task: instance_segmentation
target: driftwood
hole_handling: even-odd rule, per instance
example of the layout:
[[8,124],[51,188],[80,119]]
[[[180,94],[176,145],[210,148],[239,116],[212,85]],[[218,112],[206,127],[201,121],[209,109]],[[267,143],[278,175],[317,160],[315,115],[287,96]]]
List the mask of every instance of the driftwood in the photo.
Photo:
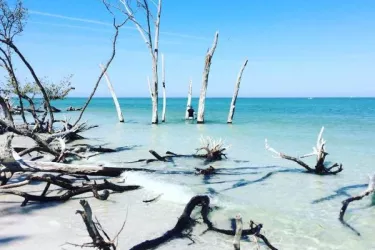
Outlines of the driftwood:
[[[195,221],[191,218],[191,214],[196,207],[199,206],[201,207],[201,214],[203,221],[207,226],[207,231],[211,231],[228,235],[234,235],[237,233],[233,230],[229,230],[216,228],[210,220],[209,221],[208,215],[210,211],[210,207],[209,206],[210,202],[209,197],[204,195],[205,196],[196,196],[191,199],[186,206],[182,214],[179,218],[175,226],[170,230],[165,233],[161,236],[154,239],[145,241],[137,245],[132,247],[131,250],[140,250],[153,249],[174,239],[184,237],[189,237],[189,232],[192,227]],[[242,236],[249,235],[253,235],[263,240],[266,245],[271,249],[278,249],[272,246],[265,236],[261,234],[262,224],[255,225],[253,222],[250,229],[242,230],[241,234]]]
[[104,230],[97,218],[95,223],[93,220],[93,216],[91,208],[89,204],[86,200],[80,200],[80,203],[84,210],[83,211],[79,210],[76,211],[76,214],[80,214],[86,226],[86,228],[92,240],[92,242],[80,245],[74,244],[70,244],[81,248],[85,247],[96,248],[102,250],[115,250],[117,246],[117,240],[119,235],[125,226],[125,221],[122,226],[122,227],[115,237],[111,240],[108,235]]
[[124,118],[116,95],[113,87],[110,81],[110,79],[108,73],[105,71],[103,70],[105,69],[103,65],[101,64],[99,64],[99,66],[104,74],[108,87],[109,90],[112,96],[116,109],[119,121],[120,122],[124,122]]
[[202,83],[200,95],[199,104],[198,110],[197,123],[204,123],[205,102],[207,89],[208,83],[208,79],[210,70],[211,62],[213,56],[217,45],[218,40],[219,32],[216,32],[215,36],[214,41],[211,48],[207,53],[205,59],[205,64],[202,79]]
[[235,219],[236,221],[236,229],[233,242],[234,248],[236,250],[240,250],[240,242],[242,234],[243,227],[242,218],[240,215],[237,215]]
[[[318,136],[316,147],[313,147],[313,152],[302,156],[298,158],[286,155],[286,154],[277,151],[273,148],[268,145],[267,138],[265,141],[265,145],[266,149],[277,155],[277,157],[289,160],[295,162],[307,170],[307,172],[316,174],[321,175],[335,175],[343,170],[342,164],[334,163],[331,167],[326,167],[324,163],[325,157],[329,154],[325,150],[325,146],[326,142],[322,136],[324,130],[323,126]],[[311,167],[300,159],[303,158],[308,157],[316,155],[316,163],[314,167]]]
[[[91,192],[93,193],[95,198],[102,200],[106,200],[109,196],[109,190],[117,192],[121,192],[135,190],[141,188],[138,185],[120,186],[104,180],[104,182],[100,184],[95,183],[87,185],[79,186],[72,185],[69,181],[51,175],[40,176],[34,176],[30,177],[29,181],[38,181],[47,182],[46,187],[41,195],[35,195],[20,191],[16,190],[8,190],[0,189],[0,194],[8,194],[20,196],[26,199],[22,202],[21,206],[25,206],[29,201],[42,202],[42,203],[49,202],[66,201],[73,197],[84,193]],[[54,196],[45,196],[51,184],[55,185],[67,190],[62,195]],[[103,189],[103,194],[99,194],[98,191],[102,191]]]
[[247,58],[246,60],[241,68],[239,73],[237,79],[233,96],[231,103],[229,112],[228,116],[227,123],[232,123],[235,110],[235,106],[236,104],[237,98],[239,91],[241,80],[243,72],[248,62]]
[[187,100],[187,104],[186,108],[185,117],[186,120],[189,119],[189,115],[188,110],[191,106],[192,92],[192,80],[190,80],[189,83],[189,87]]
[[207,176],[215,174],[215,168],[211,166],[209,166],[209,167],[205,169],[195,168],[197,176],[198,175],[203,175]]
[[339,220],[346,226],[347,226],[354,231],[358,235],[360,235],[361,234],[344,221],[344,216],[347,209],[347,208],[351,202],[363,199],[365,197],[374,194],[375,188],[375,173],[373,176],[369,175],[369,181],[367,189],[358,195],[357,196],[353,196],[341,202],[343,203],[342,207],[340,211]]

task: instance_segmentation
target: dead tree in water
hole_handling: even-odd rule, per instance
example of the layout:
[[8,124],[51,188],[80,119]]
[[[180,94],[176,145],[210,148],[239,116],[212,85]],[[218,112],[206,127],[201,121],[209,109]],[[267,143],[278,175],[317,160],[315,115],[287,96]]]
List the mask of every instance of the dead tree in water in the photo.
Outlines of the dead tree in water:
[[[124,118],[121,110],[120,105],[117,98],[116,94],[111,83],[107,72],[104,72],[104,74],[108,87],[109,90],[112,96],[116,109],[119,121],[122,122],[124,122]],[[99,64],[100,67],[103,72],[104,70],[104,66],[101,64]]]
[[246,60],[242,67],[241,68],[239,73],[237,79],[233,96],[231,103],[229,112],[228,116],[227,123],[232,123],[235,110],[235,107],[239,90],[240,86],[240,84],[243,72],[247,64],[248,60],[246,58]]
[[261,224],[250,223],[250,229],[244,229],[236,228],[239,230],[232,230],[222,229],[215,227],[213,223],[209,220],[208,215],[210,211],[210,200],[208,196],[203,195],[193,197],[187,204],[182,214],[179,218],[175,226],[161,236],[151,240],[147,240],[133,247],[129,250],[139,250],[154,249],[172,240],[177,238],[181,238],[185,237],[190,238],[191,228],[196,224],[195,220],[191,216],[193,210],[197,207],[201,207],[201,216],[204,224],[206,224],[207,228],[206,232],[209,231],[227,235],[233,236],[237,234],[241,231],[241,236],[252,235],[263,240],[263,241],[269,248],[273,250],[277,250],[268,240],[261,232],[263,225]]
[[165,77],[165,69],[164,58],[164,54],[162,54],[162,79],[163,95],[163,103],[162,118],[162,122],[165,122],[166,118],[166,94]]
[[215,36],[214,41],[211,48],[207,53],[205,58],[205,62],[203,74],[202,79],[202,83],[200,95],[198,111],[197,119],[197,123],[204,123],[205,102],[207,89],[208,84],[208,80],[212,58],[216,49],[217,44],[218,40],[219,32],[216,32]]
[[371,175],[373,176],[369,175],[369,181],[367,189],[358,195],[357,196],[353,196],[341,202],[343,203],[342,207],[340,211],[339,219],[344,225],[349,227],[351,229],[357,233],[357,235],[359,235],[361,234],[354,229],[348,224],[344,220],[344,216],[347,209],[347,208],[351,202],[363,199],[365,197],[371,195],[373,195],[375,190],[375,174]]
[[188,92],[187,103],[185,115],[185,116],[186,121],[189,117],[189,115],[188,111],[191,106],[192,92],[192,80],[190,80],[189,83],[189,88]]
[[[266,149],[277,155],[277,157],[285,159],[296,162],[296,163],[305,168],[307,172],[316,174],[321,175],[334,175],[342,171],[343,169],[341,164],[336,163],[329,167],[326,167],[324,163],[325,157],[329,154],[325,150],[325,146],[326,142],[322,136],[324,130],[323,126],[318,136],[316,147],[313,147],[313,152],[302,156],[297,158],[295,157],[289,156],[283,153],[279,152],[272,148],[268,145],[267,138],[265,141],[265,145]],[[299,159],[312,156],[316,154],[316,163],[313,168],[301,160]]]
[[[146,13],[146,21],[147,27],[142,27],[135,17],[133,12],[129,5],[129,2],[125,0],[119,0],[124,6],[127,14],[130,19],[135,25],[141,36],[146,44],[152,59],[152,73],[153,71],[152,80],[153,84],[152,93],[152,124],[158,124],[158,76],[158,65],[159,43],[159,39],[160,21],[162,5],[162,0],[158,1],[156,17],[154,21],[154,16],[150,9],[148,0],[136,0],[138,7],[143,8]],[[154,42],[152,39],[152,27],[153,22],[154,24]],[[152,0],[152,6],[154,3]]]

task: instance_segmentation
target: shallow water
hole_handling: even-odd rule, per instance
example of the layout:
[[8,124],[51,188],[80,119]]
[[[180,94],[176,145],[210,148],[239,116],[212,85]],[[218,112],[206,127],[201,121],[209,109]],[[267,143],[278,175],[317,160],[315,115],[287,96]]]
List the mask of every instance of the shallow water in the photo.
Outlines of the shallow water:
[[[114,107],[111,99],[94,99],[84,117],[90,124],[98,124],[99,128],[88,131],[85,135],[99,145],[123,148],[120,152],[92,158],[88,162],[103,163],[109,166],[129,166],[123,162],[151,157],[149,149],[162,153],[168,150],[179,153],[194,153],[201,136],[210,136],[214,138],[223,138],[230,147],[227,160],[211,164],[221,173],[209,178],[190,174],[195,167],[204,167],[201,161],[194,159],[179,159],[172,163],[152,163],[147,166],[141,162],[130,166],[147,167],[161,171],[152,174],[138,173],[125,173],[128,182],[141,185],[154,194],[163,193],[160,204],[173,204],[169,209],[158,204],[162,216],[154,214],[145,216],[151,221],[160,217],[166,218],[165,213],[175,216],[167,221],[171,227],[185,204],[194,194],[209,194],[213,201],[221,209],[213,213],[213,219],[228,227],[228,219],[240,212],[245,221],[252,220],[263,223],[267,237],[278,249],[375,249],[372,237],[375,226],[372,222],[375,214],[375,209],[371,204],[371,199],[367,197],[350,205],[345,217],[348,222],[361,233],[360,238],[337,220],[342,201],[349,195],[361,192],[367,182],[367,174],[375,172],[373,162],[375,154],[375,99],[338,98],[334,99],[238,99],[233,125],[227,125],[226,121],[230,99],[208,99],[206,106],[206,124],[199,125],[183,121],[186,99],[168,99],[167,116],[167,123],[156,126],[150,124],[151,112],[151,103],[149,99],[120,99],[126,123],[118,123]],[[274,158],[264,147],[264,139],[268,138],[269,144],[277,150],[296,156],[309,153],[316,142],[316,138],[321,126],[325,126],[324,137],[327,141],[328,161],[342,163],[345,170],[336,176],[319,176],[303,173],[299,166],[289,161]],[[216,241],[215,249],[226,248],[228,244],[220,236],[213,234],[209,236],[194,236],[200,240],[196,245],[199,249],[212,249],[212,242]],[[107,204],[105,209],[99,210],[97,217],[105,218],[123,216],[123,210],[117,210]],[[56,107],[64,109],[68,106],[81,106],[85,99],[73,98],[55,103]],[[179,244],[179,249],[188,249],[187,241],[177,241],[181,243],[170,243],[163,248],[168,249]],[[125,194],[116,196],[116,202],[121,203],[127,199]],[[70,201],[59,208],[67,212],[68,208],[73,209]],[[157,236],[166,229],[155,227],[153,236]],[[130,246],[128,240],[124,235],[120,240],[124,246]],[[78,115],[74,112],[63,112],[57,116]],[[355,186],[343,192],[337,191],[346,186]],[[113,223],[113,230],[119,227],[118,223]],[[49,208],[52,214],[58,208]],[[193,104],[197,110],[195,98]],[[102,207],[98,201],[94,203]]]

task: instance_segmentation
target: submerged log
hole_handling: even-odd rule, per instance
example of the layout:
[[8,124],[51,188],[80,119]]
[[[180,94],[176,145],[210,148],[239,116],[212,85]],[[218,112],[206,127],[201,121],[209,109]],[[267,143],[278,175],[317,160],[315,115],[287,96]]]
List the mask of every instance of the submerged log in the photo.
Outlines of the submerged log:
[[[276,157],[282,158],[288,160],[295,162],[307,170],[307,172],[316,174],[321,175],[335,175],[343,170],[342,164],[334,163],[331,167],[326,167],[324,163],[325,159],[328,154],[325,150],[325,146],[326,142],[322,136],[324,130],[323,126],[318,136],[316,147],[313,147],[313,152],[302,156],[298,158],[286,155],[286,154],[277,151],[273,148],[268,145],[267,138],[265,141],[265,148],[276,155]],[[316,163],[314,167],[311,167],[300,159],[308,157],[316,155]]]
[[247,64],[248,60],[246,58],[246,60],[242,67],[241,68],[239,73],[237,79],[233,96],[231,103],[229,112],[228,116],[227,123],[232,123],[235,110],[235,106],[236,104],[237,98],[239,91],[241,80],[243,72]]
[[198,110],[197,123],[204,123],[205,102],[207,89],[208,84],[208,80],[210,69],[212,58],[214,54],[217,44],[218,40],[219,32],[216,32],[215,36],[214,41],[211,48],[207,53],[205,59],[205,64],[202,79],[202,83],[200,95],[199,104]]
[[112,96],[116,109],[119,121],[122,122],[124,122],[124,118],[116,95],[112,84],[111,84],[109,76],[107,72],[102,64],[99,64],[99,66],[104,74],[104,76],[106,80],[108,87],[109,90]]

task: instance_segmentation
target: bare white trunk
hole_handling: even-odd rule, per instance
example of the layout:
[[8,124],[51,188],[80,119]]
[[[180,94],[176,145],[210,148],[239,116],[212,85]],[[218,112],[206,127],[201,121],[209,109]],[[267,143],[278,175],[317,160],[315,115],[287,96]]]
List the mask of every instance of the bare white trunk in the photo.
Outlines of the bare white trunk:
[[150,79],[151,78],[147,77],[148,86],[151,99],[152,100],[153,93],[151,84]]
[[233,96],[231,103],[228,117],[227,122],[228,123],[232,123],[235,110],[235,107],[238,94],[240,86],[242,75],[245,68],[247,64],[248,60],[246,58],[246,60],[242,67],[241,68],[239,73],[237,79]]
[[235,235],[233,241],[233,245],[235,250],[240,250],[240,241],[242,234],[243,225],[241,216],[239,215],[237,215],[236,218],[236,230]]
[[164,54],[162,54],[162,78],[163,94],[163,103],[162,118],[162,122],[165,122],[166,118],[166,95],[165,78],[165,69],[164,58]]
[[108,87],[113,99],[116,109],[119,121],[122,122],[124,122],[124,118],[116,95],[112,85],[110,81],[110,79],[108,74],[105,70],[104,72],[104,68],[102,64],[99,64],[100,67],[104,74]]
[[185,119],[188,119],[189,115],[188,111],[187,111],[191,105],[192,93],[192,80],[190,80],[189,84],[189,88],[187,102],[186,110],[185,115]]
[[202,85],[200,95],[198,112],[197,123],[204,123],[205,100],[206,96],[209,73],[210,71],[211,61],[217,45],[219,33],[217,31],[215,35],[214,41],[211,48],[207,53],[205,59],[205,64],[202,79]]

